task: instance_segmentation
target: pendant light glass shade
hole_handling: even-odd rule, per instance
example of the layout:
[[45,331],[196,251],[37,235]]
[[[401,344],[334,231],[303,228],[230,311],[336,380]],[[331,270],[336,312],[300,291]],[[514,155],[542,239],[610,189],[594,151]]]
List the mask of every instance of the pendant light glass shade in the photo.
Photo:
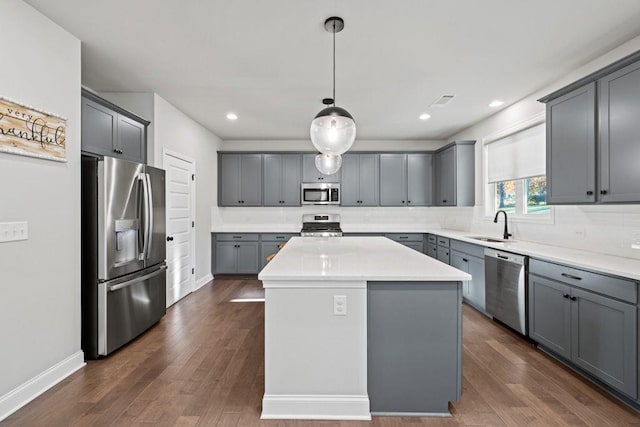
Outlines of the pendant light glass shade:
[[356,125],[351,115],[343,108],[333,106],[324,109],[317,114],[311,124],[310,131],[310,135],[312,143],[319,152],[327,154],[340,155],[344,153],[350,149],[354,142],[356,137]]
[[315,156],[315,163],[316,167],[322,174],[327,175],[331,175],[336,173],[340,169],[342,162],[341,155],[326,154],[322,153]]

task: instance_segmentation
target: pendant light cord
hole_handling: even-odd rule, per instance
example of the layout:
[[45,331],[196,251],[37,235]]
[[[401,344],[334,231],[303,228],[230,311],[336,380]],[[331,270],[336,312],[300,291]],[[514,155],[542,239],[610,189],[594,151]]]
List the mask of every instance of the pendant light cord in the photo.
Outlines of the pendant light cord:
[[335,45],[336,25],[336,21],[334,18],[333,25],[333,106],[335,107],[336,102],[335,99],[335,72],[336,68],[335,61],[336,63],[335,56]]

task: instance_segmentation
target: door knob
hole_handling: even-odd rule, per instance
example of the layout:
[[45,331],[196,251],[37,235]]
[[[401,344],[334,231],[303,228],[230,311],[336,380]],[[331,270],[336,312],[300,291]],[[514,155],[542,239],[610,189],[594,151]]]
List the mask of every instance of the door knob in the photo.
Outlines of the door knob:
[[166,240],[169,241],[173,241],[174,239],[174,237],[172,236],[167,236]]

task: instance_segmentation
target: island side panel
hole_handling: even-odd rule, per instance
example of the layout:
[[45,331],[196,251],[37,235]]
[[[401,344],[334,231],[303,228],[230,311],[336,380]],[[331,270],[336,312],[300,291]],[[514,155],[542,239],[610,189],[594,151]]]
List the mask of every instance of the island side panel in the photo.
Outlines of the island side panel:
[[460,400],[462,385],[462,367],[461,358],[462,336],[462,293],[461,282],[368,282],[368,390],[372,414],[385,415],[402,414],[417,415],[434,414],[448,414],[448,402]]
[[[265,394],[263,400],[262,418],[279,419],[320,419],[369,420],[370,416],[367,389],[366,353],[367,349],[366,336],[367,317],[366,312],[366,282],[294,281],[279,282],[263,281],[265,289]],[[347,315],[334,315],[334,296],[346,296]]]

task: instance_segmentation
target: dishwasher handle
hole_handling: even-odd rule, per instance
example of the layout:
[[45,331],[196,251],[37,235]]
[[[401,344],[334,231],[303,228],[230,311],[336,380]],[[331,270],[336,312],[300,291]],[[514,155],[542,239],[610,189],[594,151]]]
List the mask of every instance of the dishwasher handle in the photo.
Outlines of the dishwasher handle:
[[526,256],[515,254],[510,252],[500,251],[490,248],[485,248],[484,254],[489,257],[496,258],[503,261],[508,262],[524,265],[526,262]]

